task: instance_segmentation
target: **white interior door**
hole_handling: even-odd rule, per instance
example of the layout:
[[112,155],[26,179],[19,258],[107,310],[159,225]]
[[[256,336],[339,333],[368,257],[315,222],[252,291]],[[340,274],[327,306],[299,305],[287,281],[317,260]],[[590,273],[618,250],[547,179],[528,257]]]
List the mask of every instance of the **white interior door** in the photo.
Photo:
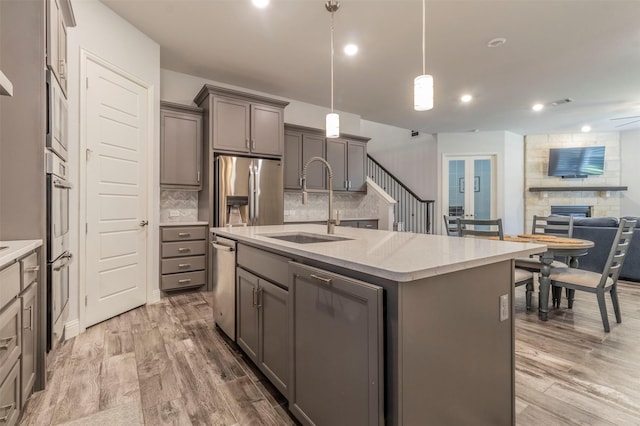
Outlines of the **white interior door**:
[[443,215],[463,217],[469,219],[490,219],[495,218],[496,210],[496,199],[495,156],[446,156],[444,160],[443,177],[443,204],[444,208]]
[[85,327],[92,325],[146,303],[147,257],[147,185],[146,154],[149,129],[148,100],[147,89],[117,72],[89,59],[86,63],[86,198],[86,232]]

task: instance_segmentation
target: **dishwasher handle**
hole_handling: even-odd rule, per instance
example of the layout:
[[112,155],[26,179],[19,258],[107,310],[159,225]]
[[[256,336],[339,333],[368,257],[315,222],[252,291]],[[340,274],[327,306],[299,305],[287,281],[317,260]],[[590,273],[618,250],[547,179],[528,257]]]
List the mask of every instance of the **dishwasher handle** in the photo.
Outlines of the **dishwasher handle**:
[[232,252],[236,250],[234,249],[236,248],[228,246],[215,243],[216,242],[211,242],[211,244],[216,250]]

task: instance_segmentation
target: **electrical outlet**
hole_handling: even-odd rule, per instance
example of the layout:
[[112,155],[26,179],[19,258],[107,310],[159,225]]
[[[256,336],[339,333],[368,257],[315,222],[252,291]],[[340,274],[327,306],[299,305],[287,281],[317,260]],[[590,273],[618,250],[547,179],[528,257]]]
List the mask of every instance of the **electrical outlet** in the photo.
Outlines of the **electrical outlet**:
[[499,301],[499,314],[500,320],[501,322],[507,320],[509,317],[509,296],[508,294],[504,294],[500,296]]
[[180,216],[180,214],[179,210],[170,210],[169,213],[169,217],[176,217]]

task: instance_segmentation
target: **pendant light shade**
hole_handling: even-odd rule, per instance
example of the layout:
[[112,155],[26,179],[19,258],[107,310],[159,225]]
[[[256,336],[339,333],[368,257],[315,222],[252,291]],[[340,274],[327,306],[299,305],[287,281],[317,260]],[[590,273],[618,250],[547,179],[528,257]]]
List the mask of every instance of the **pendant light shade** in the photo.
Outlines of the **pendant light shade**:
[[334,13],[339,9],[339,3],[334,0],[330,0],[325,3],[325,8],[331,15],[331,33],[330,31],[331,39],[331,113],[326,115],[326,138],[339,138],[339,115],[334,112]]
[[417,111],[422,111],[431,110],[434,105],[434,83],[433,76],[426,74],[426,55],[425,51],[426,39],[426,20],[425,18],[426,0],[422,0],[422,74],[414,79],[414,109]]
[[333,112],[326,115],[326,138],[338,138],[340,133],[339,124],[339,115]]
[[432,109],[434,105],[433,100],[434,96],[433,87],[433,77],[430,75],[420,75],[414,79],[414,109],[417,111],[424,111]]

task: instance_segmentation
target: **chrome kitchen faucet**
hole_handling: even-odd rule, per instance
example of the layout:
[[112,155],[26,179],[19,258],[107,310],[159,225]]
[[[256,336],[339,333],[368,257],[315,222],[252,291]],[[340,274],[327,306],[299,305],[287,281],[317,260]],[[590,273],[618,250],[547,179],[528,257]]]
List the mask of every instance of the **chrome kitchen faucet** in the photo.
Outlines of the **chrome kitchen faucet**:
[[[340,223],[339,216],[339,212],[337,212],[335,221],[333,218],[333,174],[331,166],[325,159],[316,156],[309,159],[303,168],[301,177],[302,181],[302,204],[307,204],[308,192],[324,193],[328,192],[328,207],[329,211],[327,225],[327,234],[334,234],[334,226],[339,225]],[[328,171],[328,190],[316,189],[307,190],[306,184],[307,168],[313,161],[319,161],[324,164]]]

